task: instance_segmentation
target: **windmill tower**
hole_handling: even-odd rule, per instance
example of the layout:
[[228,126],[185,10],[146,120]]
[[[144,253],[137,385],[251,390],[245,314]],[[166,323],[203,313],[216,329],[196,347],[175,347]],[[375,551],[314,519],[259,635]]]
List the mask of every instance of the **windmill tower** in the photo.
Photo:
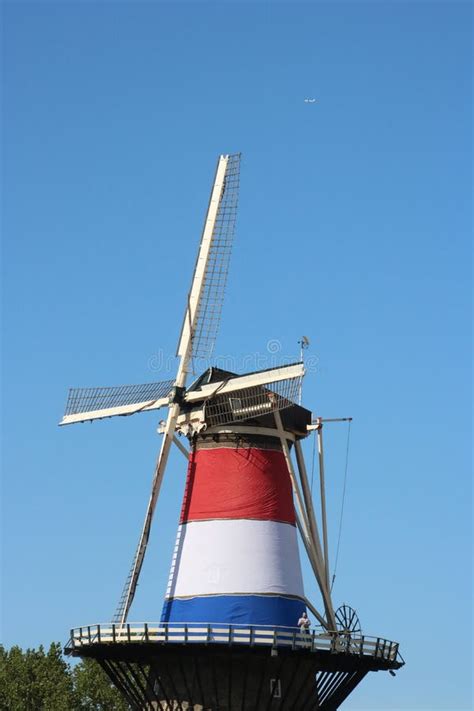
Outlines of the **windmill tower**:
[[[396,642],[363,636],[354,611],[346,605],[335,611],[331,600],[322,443],[322,418],[312,419],[312,413],[300,404],[303,362],[240,375],[211,366],[189,385],[188,380],[197,358],[210,358],[217,333],[235,227],[239,181],[240,155],[221,155],[218,162],[177,350],[179,362],[175,379],[142,385],[70,390],[62,425],[167,408],[167,420],[160,423],[161,445],[153,476],[151,492],[136,552],[112,623],[73,628],[66,650],[70,655],[96,658],[133,709],[208,709],[223,711],[273,709],[336,709],[369,671],[398,669],[403,664]],[[127,621],[143,565],[155,509],[170,450],[175,444],[187,459],[187,479],[161,620],[137,624]],[[320,443],[320,516],[316,515],[300,442],[315,429]],[[322,596],[317,606],[305,597],[297,540],[299,534]],[[308,608],[318,625],[310,632],[297,623]]]

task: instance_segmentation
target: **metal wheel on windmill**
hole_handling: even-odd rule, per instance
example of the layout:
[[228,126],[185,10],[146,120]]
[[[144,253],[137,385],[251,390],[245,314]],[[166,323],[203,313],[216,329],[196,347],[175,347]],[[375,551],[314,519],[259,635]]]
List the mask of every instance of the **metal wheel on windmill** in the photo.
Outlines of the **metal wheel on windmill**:
[[352,607],[344,603],[335,612],[335,616],[337,625],[337,629],[341,635],[352,639],[361,637],[362,635],[360,622],[356,612]]
[[[219,326],[236,222],[241,154],[219,157],[177,347],[178,366],[174,379],[139,385],[77,389],[70,390],[62,425],[164,409],[168,411],[158,430],[162,437],[138,544],[112,623],[72,630],[68,653],[95,657],[133,708],[181,708],[182,703],[213,709],[255,708],[308,709],[330,692],[328,699],[345,698],[365,674],[364,655],[359,649],[354,669],[336,669],[332,643],[338,624],[331,599],[324,475],[320,465],[320,518],[318,523],[300,442],[316,429],[322,465],[322,418],[313,423],[311,412],[300,405],[303,362],[239,374],[211,366],[188,383],[198,360],[211,358]],[[153,520],[172,445],[187,457],[188,467],[183,503],[160,622],[134,625],[127,621],[144,563]],[[317,607],[305,595],[297,539],[298,531],[322,597]],[[302,641],[298,635],[297,620],[309,608],[323,633]],[[384,665],[400,665],[397,649],[390,647],[383,655]],[[301,653],[296,667],[293,652]],[[318,649],[324,656],[311,654]]]
[[361,646],[362,639],[362,634],[360,622],[356,611],[351,607],[345,603],[335,610],[335,615],[337,626],[337,637],[335,640],[335,645],[339,652],[352,652],[357,653]]

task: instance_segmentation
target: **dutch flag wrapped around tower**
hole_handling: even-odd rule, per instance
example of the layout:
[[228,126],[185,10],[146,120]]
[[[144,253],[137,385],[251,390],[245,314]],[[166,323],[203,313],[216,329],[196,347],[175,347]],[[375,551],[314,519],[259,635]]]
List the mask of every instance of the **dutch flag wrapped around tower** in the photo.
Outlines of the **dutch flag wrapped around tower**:
[[284,455],[278,439],[260,435],[250,438],[229,436],[200,436],[195,443],[190,455],[180,522],[162,617],[162,622],[216,623],[294,626],[305,607],[302,577],[298,548],[291,483]]

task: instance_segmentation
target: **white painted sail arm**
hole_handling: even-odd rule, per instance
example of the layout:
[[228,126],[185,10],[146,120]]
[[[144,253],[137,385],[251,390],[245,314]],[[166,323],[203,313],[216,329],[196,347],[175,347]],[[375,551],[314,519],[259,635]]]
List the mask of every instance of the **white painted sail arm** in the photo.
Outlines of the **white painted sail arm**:
[[133,403],[128,405],[83,412],[64,416],[60,422],[60,426],[65,425],[107,418],[117,416],[122,416],[135,414],[139,412],[144,412],[159,409],[169,404],[168,397],[156,400]]
[[174,437],[174,431],[179,411],[179,404],[173,404],[169,410],[165,431],[153,478],[150,496],[142,530],[129,577],[126,582],[114,620],[124,625],[127,619],[129,610],[134,598],[145,555],[156,505],[158,498],[170,450]]
[[199,390],[187,392],[185,397],[185,401],[190,403],[202,400],[215,394],[221,395],[243,389],[253,387],[263,386],[284,380],[302,377],[305,373],[303,363],[299,363],[291,365],[267,370],[238,377],[231,378],[228,382],[222,381],[202,386]]
[[130,415],[141,411],[158,409],[168,404],[168,399],[173,386],[173,380],[168,380],[142,384],[80,388],[70,388],[64,414],[59,425],[63,425],[116,416]]
[[221,155],[218,162],[214,183],[209,204],[200,247],[193,277],[192,284],[185,313],[180,339],[176,355],[186,358],[189,354],[193,331],[203,287],[215,223],[223,190],[226,170],[229,156]]

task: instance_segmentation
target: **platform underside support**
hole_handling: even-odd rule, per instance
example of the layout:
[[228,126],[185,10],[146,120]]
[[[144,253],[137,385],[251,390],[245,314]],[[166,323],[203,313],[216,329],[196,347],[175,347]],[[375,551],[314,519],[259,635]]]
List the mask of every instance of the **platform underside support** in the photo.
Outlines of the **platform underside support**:
[[91,654],[99,663],[134,711],[332,711],[338,708],[369,671],[393,668],[393,664],[340,654],[314,653],[304,650],[275,650],[252,648],[221,647],[217,649],[211,646],[201,645],[152,647],[144,645],[108,645],[99,650],[96,646]]

